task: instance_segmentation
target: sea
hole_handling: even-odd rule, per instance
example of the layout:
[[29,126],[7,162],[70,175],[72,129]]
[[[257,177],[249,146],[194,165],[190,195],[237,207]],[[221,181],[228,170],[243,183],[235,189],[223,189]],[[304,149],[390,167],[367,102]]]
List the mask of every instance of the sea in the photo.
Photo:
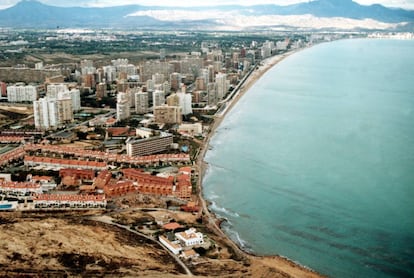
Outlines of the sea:
[[203,196],[211,202],[210,209],[225,220],[223,228],[228,235],[247,251],[260,255],[280,255],[330,277],[414,277],[414,40],[349,39],[319,44],[290,55],[263,75],[245,94],[227,115],[212,138],[205,159],[209,166],[203,181]]

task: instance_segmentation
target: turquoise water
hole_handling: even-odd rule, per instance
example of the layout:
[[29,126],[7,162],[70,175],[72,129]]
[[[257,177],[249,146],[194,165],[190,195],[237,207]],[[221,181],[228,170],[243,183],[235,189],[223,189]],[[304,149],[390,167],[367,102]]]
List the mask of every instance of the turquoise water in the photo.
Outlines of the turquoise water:
[[211,147],[206,156],[209,167],[203,182],[205,198],[212,202],[211,209],[229,221],[223,227],[229,235],[246,249],[259,254],[280,254],[331,277],[414,277],[414,41],[382,40],[367,40],[359,39],[320,44],[290,56],[266,73],[247,93],[228,114],[210,143]]

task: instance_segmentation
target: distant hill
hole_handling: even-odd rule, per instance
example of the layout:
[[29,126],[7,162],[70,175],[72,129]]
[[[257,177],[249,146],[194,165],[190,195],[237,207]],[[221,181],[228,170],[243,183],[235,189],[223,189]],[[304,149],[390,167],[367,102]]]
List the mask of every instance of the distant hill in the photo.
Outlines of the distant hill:
[[392,23],[403,22],[410,22],[414,21],[414,11],[409,11],[402,9],[398,9],[388,8],[378,4],[367,6],[361,5],[351,0],[317,0],[293,5],[285,6],[266,5],[258,6],[252,6],[256,13],[261,14],[296,15],[310,14],[319,17],[339,17],[355,19],[373,19],[382,22]]
[[165,24],[148,16],[129,18],[123,17],[133,11],[141,10],[141,7],[136,5],[132,6],[124,6],[103,8],[61,7],[49,6],[33,0],[23,0],[11,8],[0,10],[0,26],[6,27],[27,28],[55,28],[59,26],[63,28],[78,27],[127,27],[130,23],[139,26],[155,26]]
[[[211,18],[190,19],[185,17],[178,19],[169,17],[169,11],[179,11],[191,13],[197,12],[202,13],[211,12],[213,18],[217,12],[237,14],[244,16],[258,16],[312,15],[319,18],[345,18],[358,20],[365,19],[370,19],[385,23],[414,22],[414,11],[400,9],[388,8],[378,4],[367,6],[361,5],[351,0],[318,0],[286,6],[270,5],[236,6],[238,5],[207,7],[187,8],[179,7],[171,8],[134,5],[100,8],[62,7],[49,6],[33,0],[23,0],[14,6],[0,11],[0,27],[29,28],[72,28],[76,27],[89,28],[153,28],[157,29],[176,28],[205,28],[222,24],[228,24],[229,19],[227,16],[227,22]],[[151,16],[150,11],[162,11],[166,14],[165,18]]]

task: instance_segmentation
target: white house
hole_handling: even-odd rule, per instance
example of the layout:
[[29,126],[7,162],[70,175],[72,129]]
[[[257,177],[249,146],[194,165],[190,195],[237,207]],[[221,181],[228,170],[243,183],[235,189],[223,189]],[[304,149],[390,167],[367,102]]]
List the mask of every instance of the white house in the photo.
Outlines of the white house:
[[175,233],[176,238],[180,240],[185,246],[191,246],[195,245],[202,244],[204,243],[203,236],[203,234],[199,232],[198,231],[197,233],[195,228],[191,228],[183,232]]
[[173,254],[178,255],[182,249],[182,247],[181,246],[170,241],[165,237],[163,236],[159,236],[159,239],[162,244],[170,250]]

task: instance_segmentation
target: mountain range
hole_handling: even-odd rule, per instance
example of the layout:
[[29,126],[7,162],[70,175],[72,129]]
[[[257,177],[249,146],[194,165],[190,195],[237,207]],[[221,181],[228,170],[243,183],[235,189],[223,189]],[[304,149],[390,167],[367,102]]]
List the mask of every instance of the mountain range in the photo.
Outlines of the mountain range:
[[58,28],[128,28],[133,29],[140,28],[167,29],[171,28],[196,29],[245,29],[261,27],[290,27],[305,29],[391,29],[401,28],[412,29],[414,18],[414,11],[395,8],[388,8],[378,4],[367,6],[359,4],[350,0],[318,0],[285,6],[273,5],[262,5],[242,6],[236,5],[201,7],[169,7],[133,5],[99,8],[67,7],[59,7],[46,5],[34,0],[23,0],[14,6],[0,11],[0,27],[41,29]]

